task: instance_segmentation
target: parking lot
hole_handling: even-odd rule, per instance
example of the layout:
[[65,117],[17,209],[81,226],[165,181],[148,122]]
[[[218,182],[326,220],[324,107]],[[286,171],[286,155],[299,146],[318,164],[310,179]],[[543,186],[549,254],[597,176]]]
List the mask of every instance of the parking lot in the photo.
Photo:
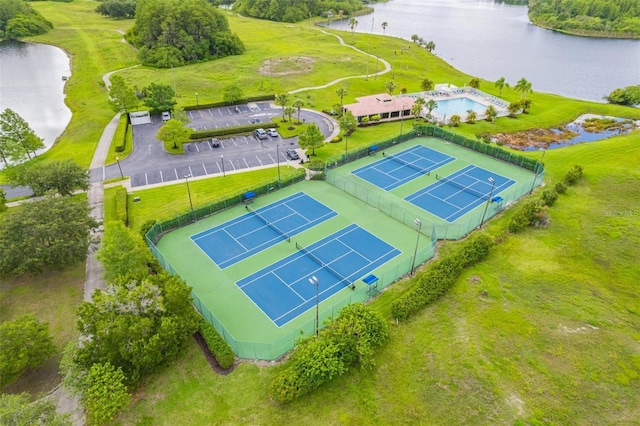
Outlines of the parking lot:
[[[134,149],[131,155],[117,163],[92,172],[93,181],[120,177],[120,168],[123,175],[131,177],[131,187],[141,187],[180,180],[188,176],[222,175],[240,170],[272,166],[299,163],[301,159],[293,160],[294,152],[286,152],[292,149],[303,159],[307,159],[297,145],[297,137],[285,139],[279,136],[268,135],[261,140],[252,135],[226,138],[218,138],[219,143],[215,146],[209,140],[184,144],[184,155],[173,155],[166,152],[161,142],[156,139],[156,135],[162,124],[161,116],[153,116],[152,123],[133,126]],[[225,107],[200,109],[186,112],[190,120],[189,127],[198,130],[237,126],[259,122],[267,129],[273,117],[281,117],[283,111],[278,107],[274,107],[268,102]],[[329,136],[334,130],[334,124],[321,114],[302,110],[301,120],[316,122],[324,135]]]

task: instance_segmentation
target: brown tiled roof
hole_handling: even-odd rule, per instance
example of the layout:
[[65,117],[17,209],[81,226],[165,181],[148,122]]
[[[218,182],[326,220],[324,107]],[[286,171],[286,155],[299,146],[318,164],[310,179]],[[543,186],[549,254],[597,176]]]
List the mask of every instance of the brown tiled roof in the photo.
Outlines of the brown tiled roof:
[[411,109],[415,100],[413,98],[404,96],[398,97],[393,97],[388,94],[384,93],[382,94],[378,94],[356,98],[357,103],[344,105],[344,107],[352,112],[355,117],[359,117],[385,113],[389,113],[404,110]]

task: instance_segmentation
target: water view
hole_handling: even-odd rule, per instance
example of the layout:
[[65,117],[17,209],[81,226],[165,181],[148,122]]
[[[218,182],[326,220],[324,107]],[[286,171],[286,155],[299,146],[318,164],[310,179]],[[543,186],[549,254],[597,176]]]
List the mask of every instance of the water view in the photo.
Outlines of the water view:
[[26,120],[38,136],[43,138],[46,149],[50,148],[69,123],[71,116],[71,112],[64,102],[65,97],[64,88],[65,81],[71,74],[69,59],[64,51],[56,47],[47,45],[12,41],[2,41],[0,45],[0,111],[9,108],[13,110]]
[[[435,53],[457,68],[471,75],[494,81],[503,76],[512,84],[522,77],[533,83],[533,91],[553,93],[568,97],[602,102],[602,97],[617,88],[640,84],[640,40],[601,39],[570,36],[536,27],[529,22],[526,6],[508,5],[487,0],[392,0],[386,3],[374,5],[375,14],[357,17],[359,23],[355,30],[361,32],[383,34],[382,22],[389,23],[384,34],[409,39],[415,34],[427,41],[433,41],[436,45]],[[331,27],[350,31],[347,20],[332,23]]]

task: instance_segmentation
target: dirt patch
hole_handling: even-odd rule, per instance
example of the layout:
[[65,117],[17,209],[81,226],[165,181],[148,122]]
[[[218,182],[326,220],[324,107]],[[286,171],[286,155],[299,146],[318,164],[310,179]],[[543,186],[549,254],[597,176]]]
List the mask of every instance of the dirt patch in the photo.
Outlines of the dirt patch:
[[261,67],[257,68],[260,75],[271,76],[280,76],[309,73],[313,70],[315,59],[310,57],[297,56],[285,58],[269,59],[264,61]]
[[234,370],[238,363],[235,363],[230,369],[223,369],[218,363],[214,356],[209,349],[206,343],[200,333],[195,333],[193,336],[195,340],[198,344],[213,371],[221,375],[228,375]]
[[572,139],[580,134],[564,128],[562,129],[533,129],[528,131],[505,134],[496,134],[491,137],[499,144],[504,145],[516,149],[522,149],[532,147],[545,149],[554,143],[561,143]]

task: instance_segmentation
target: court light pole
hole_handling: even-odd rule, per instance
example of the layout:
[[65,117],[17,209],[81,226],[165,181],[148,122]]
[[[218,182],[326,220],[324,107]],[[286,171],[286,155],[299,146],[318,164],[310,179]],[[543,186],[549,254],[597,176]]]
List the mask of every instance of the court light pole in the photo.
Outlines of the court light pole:
[[279,150],[279,144],[276,144],[277,150],[277,165],[278,183],[278,188],[280,188],[281,180],[280,173],[280,169]]
[[119,157],[116,157],[116,162],[117,162],[120,173],[122,179],[124,179],[123,173],[119,159]]
[[315,332],[316,336],[318,336],[319,330],[319,280],[316,276],[312,276],[312,277],[308,279],[311,285],[314,285],[316,288],[316,309],[315,328]]
[[491,202],[491,200],[495,186],[495,180],[489,176],[488,180],[492,185],[491,190],[489,196],[487,200],[479,228],[482,228],[484,223],[485,218],[489,203]]
[[400,112],[401,123],[400,130],[400,136],[401,136],[403,131],[404,111],[405,107],[406,106],[402,105],[402,108]]
[[417,252],[419,244],[420,234],[422,223],[419,218],[415,218],[414,221],[415,226],[416,224],[417,236],[416,242],[411,268],[411,272],[409,273],[413,276],[414,273],[416,260],[417,256]]
[[[535,175],[529,193],[530,195],[535,187],[535,186],[538,176],[540,172],[540,168],[536,163],[535,171]],[[538,149],[542,152],[542,156],[540,162],[540,166],[543,167],[543,164],[544,156],[546,152],[547,151],[542,148]]]
[[189,182],[188,178],[191,177],[189,174],[187,174],[183,177],[185,177],[188,193],[192,218],[192,220],[194,220],[195,222],[194,212],[190,190]]
[[221,160],[222,169],[223,177],[227,176],[226,175],[225,172],[224,159],[223,155],[220,156]]

